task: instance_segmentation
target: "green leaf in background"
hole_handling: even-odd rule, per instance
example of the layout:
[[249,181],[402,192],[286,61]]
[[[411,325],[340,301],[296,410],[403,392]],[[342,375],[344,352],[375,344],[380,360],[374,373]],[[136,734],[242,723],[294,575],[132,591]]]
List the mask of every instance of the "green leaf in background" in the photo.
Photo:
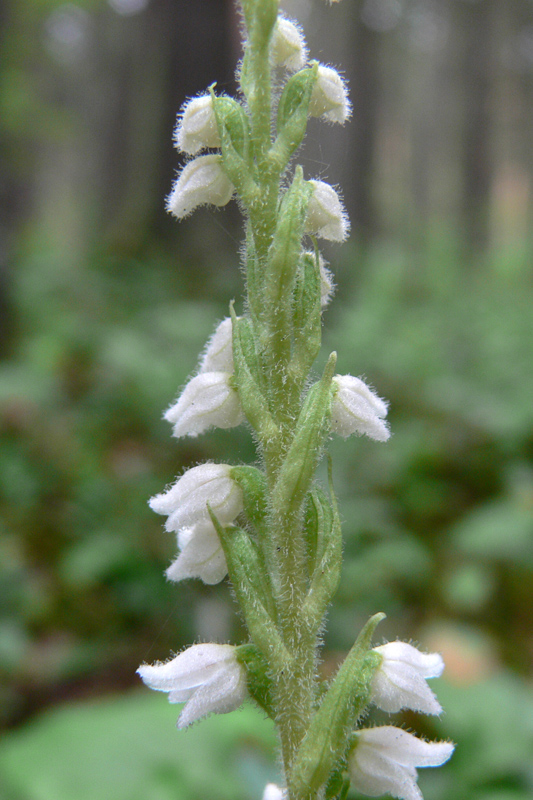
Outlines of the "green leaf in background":
[[167,703],[159,696],[143,692],[112,699],[72,704],[47,713],[4,739],[0,754],[0,800],[166,800],[254,800],[259,797],[266,782],[277,779],[273,756],[275,743],[272,723],[250,705],[231,715],[215,716],[185,732],[178,732],[173,725],[178,715],[178,708]]

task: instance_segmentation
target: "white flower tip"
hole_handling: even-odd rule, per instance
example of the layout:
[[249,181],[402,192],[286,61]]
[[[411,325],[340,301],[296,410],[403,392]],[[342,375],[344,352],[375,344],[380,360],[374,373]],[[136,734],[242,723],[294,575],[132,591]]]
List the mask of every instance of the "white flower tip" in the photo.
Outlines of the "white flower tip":
[[206,372],[220,371],[233,373],[234,367],[232,341],[232,319],[229,316],[219,323],[214,333],[208,342],[204,355],[201,361],[199,371]]
[[272,45],[272,56],[275,64],[284,67],[291,72],[295,72],[303,68],[307,61],[308,53],[304,37],[300,28],[296,23],[281,15],[279,15],[274,33]]
[[262,800],[286,800],[287,796],[287,789],[282,789],[272,782],[266,785],[264,792]]
[[306,232],[315,233],[322,238],[334,241],[344,241],[348,234],[350,227],[349,219],[337,193],[330,185],[322,181],[310,180],[314,190],[309,202],[306,223]]
[[332,122],[344,124],[351,114],[351,107],[345,82],[336,70],[324,65],[319,65],[315,84],[310,98],[309,111],[311,116],[324,118]]
[[427,679],[440,675],[444,667],[442,659],[438,653],[425,654],[408,643],[396,641],[374,648],[374,652],[382,656],[382,663],[373,675],[371,687],[371,700],[384,711],[392,713],[408,708],[419,712],[436,715],[442,714],[442,708],[434,694],[426,683]]
[[203,155],[186,164],[174,185],[166,203],[166,209],[179,219],[186,217],[196,208],[205,204],[220,206],[227,205],[233,194],[234,188],[223,169],[220,155],[216,154]]
[[350,375],[338,375],[333,378],[334,394],[331,410],[331,427],[333,432],[345,438],[353,434],[364,434],[377,441],[387,441],[390,436],[390,431],[384,419],[388,410],[388,404],[374,392],[370,388],[363,380]]
[[201,149],[220,147],[220,140],[211,95],[207,94],[192,99],[187,102],[178,118],[177,124],[174,133],[174,143],[178,149],[190,155],[196,155]]

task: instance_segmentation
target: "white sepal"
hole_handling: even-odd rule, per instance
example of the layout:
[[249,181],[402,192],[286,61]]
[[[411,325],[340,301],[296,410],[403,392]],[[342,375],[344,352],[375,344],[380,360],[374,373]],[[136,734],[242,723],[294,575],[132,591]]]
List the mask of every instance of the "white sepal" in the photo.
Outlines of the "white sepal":
[[221,524],[229,524],[243,511],[243,497],[241,488],[230,476],[232,466],[225,464],[205,463],[186,471],[167,492],[156,495],[149,502],[151,509],[157,513],[169,515],[165,527],[167,531],[178,531],[183,528],[190,527],[201,521],[209,521],[208,503]]
[[444,662],[438,653],[423,653],[409,643],[395,641],[377,647],[372,651],[381,654],[383,661],[374,674],[371,685],[371,701],[385,712],[393,713],[405,708],[429,714],[440,714],[442,709],[435,696],[426,683],[426,679],[440,676],[444,668]]
[[325,239],[336,241],[343,241],[348,235],[350,224],[345,210],[338,195],[330,185],[322,181],[310,180],[314,190],[308,205],[306,224],[306,231],[317,235]]
[[211,644],[198,644],[189,648],[170,661],[153,665],[142,665],[137,671],[146,685],[155,690],[168,692],[170,703],[186,703],[178,720],[177,727],[182,728],[211,713],[227,713],[239,707],[247,695],[246,670],[236,659],[234,647],[229,645]]
[[309,114],[314,117],[323,117],[330,121],[342,124],[348,119],[351,113],[351,107],[345,82],[336,70],[330,67],[320,64],[318,68],[316,81],[311,95],[309,107]]
[[403,730],[392,726],[384,726],[360,730],[356,734],[356,744],[349,757],[348,766],[353,790],[372,797],[389,794],[401,800],[422,800],[422,795],[417,784],[417,767],[440,766],[450,758],[455,746],[449,742],[426,742]]
[[227,566],[223,550],[217,533],[211,521],[200,521],[191,527],[183,529],[178,532],[178,545],[181,551],[179,555],[166,571],[166,576],[169,580],[178,581],[189,578],[200,578],[205,584],[212,585],[216,584],[223,580],[227,573]]
[[163,418],[174,425],[173,436],[179,437],[188,435],[195,436],[214,426],[221,428],[232,428],[242,423],[245,419],[237,392],[230,383],[231,374],[227,372],[202,372],[189,381],[176,403],[168,409]]
[[262,800],[287,800],[287,789],[282,789],[273,783],[268,783],[265,787]]
[[291,72],[295,72],[303,68],[307,62],[308,52],[303,34],[299,26],[295,23],[282,15],[279,15],[273,36],[272,51],[273,59],[275,64],[284,67]]
[[219,371],[233,373],[234,369],[232,338],[232,321],[229,316],[220,322],[208,343],[203,357],[200,364],[199,373]]
[[179,219],[184,218],[196,208],[205,204],[212,204],[218,206],[225,206],[231,198],[234,191],[233,186],[223,169],[221,156],[217,154],[202,155],[186,164],[179,176],[167,200],[166,209]]
[[204,148],[216,148],[221,146],[213,105],[212,96],[208,94],[189,100],[184,107],[178,119],[174,134],[174,142],[178,149],[190,155],[194,155]]
[[386,441],[390,436],[390,432],[384,420],[388,409],[388,404],[376,394],[360,379],[350,375],[338,375],[333,378],[332,385],[335,393],[333,399],[331,409],[331,430],[346,439],[351,434],[365,434],[376,441]]
[[335,291],[335,285],[332,272],[327,268],[326,263],[322,256],[319,253],[319,267],[320,275],[321,297],[321,306],[323,310],[329,303]]

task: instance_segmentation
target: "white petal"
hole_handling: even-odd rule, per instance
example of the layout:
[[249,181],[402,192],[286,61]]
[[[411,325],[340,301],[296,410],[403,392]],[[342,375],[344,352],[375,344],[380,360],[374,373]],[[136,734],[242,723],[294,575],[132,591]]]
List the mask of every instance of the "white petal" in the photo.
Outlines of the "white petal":
[[265,786],[265,788],[262,800],[286,800],[287,796],[287,789],[282,789],[273,783],[270,783]]
[[173,435],[179,437],[188,435],[195,436],[214,426],[221,428],[230,428],[242,424],[245,419],[237,392],[230,384],[230,373],[222,372],[203,372],[192,379],[186,386],[177,402],[164,415],[165,419],[174,424]]
[[230,317],[223,319],[216,329],[208,344],[200,365],[200,373],[205,372],[214,372],[219,371],[233,373],[234,369],[232,342],[232,321]]
[[221,147],[211,94],[190,99],[184,107],[177,124],[174,134],[174,138],[177,148],[184,152],[193,156],[202,149]]
[[167,200],[166,209],[179,219],[186,217],[197,207],[206,204],[212,204],[218,206],[225,206],[233,196],[234,188],[223,170],[221,156],[217,154],[210,154],[196,158],[185,166],[179,176]]
[[323,117],[333,122],[344,124],[350,115],[351,111],[346,84],[336,70],[324,65],[319,65],[316,82],[310,99],[309,110],[310,115],[316,117]]
[[400,661],[413,667],[425,678],[439,677],[442,673],[444,669],[444,662],[439,653],[424,653],[416,647],[405,642],[395,641],[374,648],[375,651],[383,655],[383,657],[390,661]]
[[227,566],[223,550],[217,533],[212,522],[198,522],[194,527],[180,531],[178,538],[182,552],[166,571],[166,575],[169,580],[178,581],[188,578],[200,578],[205,584],[212,585],[216,584],[223,580],[227,573]]
[[437,715],[442,712],[442,708],[423,677],[412,669],[407,668],[399,662],[390,662],[385,669],[378,669],[373,677],[371,686],[372,690],[371,700],[383,710],[389,713],[395,713],[405,708],[424,713]]
[[365,434],[376,441],[385,441],[391,436],[387,425],[383,420],[387,413],[387,404],[360,379],[350,375],[336,375],[332,381],[336,389],[331,408],[331,423],[332,431],[344,437],[354,434]]
[[303,68],[307,60],[307,49],[302,31],[298,25],[292,21],[280,15],[277,22],[274,32],[272,46],[272,51],[274,63],[285,68],[291,72],[295,72]]
[[206,463],[186,471],[167,492],[157,495],[151,499],[149,505],[156,513],[167,514],[168,518],[165,526],[168,531],[175,531],[193,525],[200,521],[208,521],[210,517],[207,507],[208,502],[222,525],[232,522],[243,509],[242,489],[230,477],[231,466],[223,464]]
[[233,711],[241,705],[247,694],[247,686],[245,669],[238,663],[233,656],[222,665],[219,665],[219,669],[195,691],[186,704],[178,720],[178,728],[184,728],[209,713],[227,713]]
[[330,185],[322,181],[311,180],[314,190],[308,205],[306,224],[306,231],[332,241],[344,241],[348,233],[350,225],[347,215],[338,195]]
[[450,758],[455,746],[449,742],[428,742],[420,739],[406,731],[393,726],[382,726],[364,730],[364,742],[379,750],[388,758],[403,766],[411,768],[440,766]]

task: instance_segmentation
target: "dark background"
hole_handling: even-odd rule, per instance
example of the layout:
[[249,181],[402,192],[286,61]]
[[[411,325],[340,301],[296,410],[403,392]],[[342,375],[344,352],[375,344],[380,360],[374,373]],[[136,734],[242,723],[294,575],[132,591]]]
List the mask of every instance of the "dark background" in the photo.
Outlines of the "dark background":
[[[180,225],[164,213],[164,201],[180,163],[170,136],[182,101],[216,81],[219,91],[235,93],[234,70],[240,54],[239,19],[232,3],[221,0],[1,0],[0,5],[0,512],[0,725],[7,731],[0,749],[0,799],[10,800],[251,798],[260,797],[264,781],[275,776],[271,731],[250,711],[219,718],[178,736],[172,726],[177,710],[139,688],[134,669],[198,639],[239,642],[244,635],[227,585],[166,584],[162,573],[177,549],[146,501],[186,467],[204,459],[253,463],[254,449],[247,430],[211,432],[197,439],[174,441],[161,414],[195,368],[198,353],[233,298],[242,303],[239,258],[243,226],[236,206],[200,210]],[[353,227],[349,243],[325,250],[339,287],[325,318],[325,347],[339,352],[339,372],[365,376],[391,404],[392,439],[385,445],[358,439],[330,444],[346,539],[343,578],[325,638],[325,673],[332,671],[370,613],[387,612],[380,636],[411,639],[445,654],[448,676],[436,683],[447,715],[434,723],[405,714],[402,721],[422,734],[452,738],[460,745],[450,765],[420,778],[426,800],[527,800],[533,791],[533,633],[532,190],[533,138],[533,2],[529,0],[346,0],[331,7],[321,0],[288,0],[282,7],[304,26],[312,57],[341,68],[349,82],[354,115],[344,129],[313,120],[300,158],[306,177],[328,180],[343,192]]]

